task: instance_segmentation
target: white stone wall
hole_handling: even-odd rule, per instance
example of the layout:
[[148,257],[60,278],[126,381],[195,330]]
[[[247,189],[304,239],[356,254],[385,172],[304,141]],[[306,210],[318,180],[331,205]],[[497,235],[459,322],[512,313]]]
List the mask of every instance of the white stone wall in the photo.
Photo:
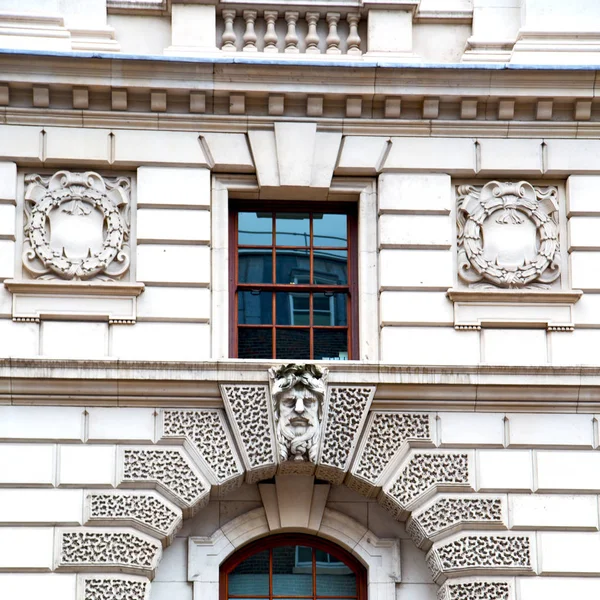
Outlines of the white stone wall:
[[[427,450],[409,441],[409,448],[394,456],[380,485],[385,495],[368,498],[343,486],[332,486],[325,508],[345,515],[380,538],[399,538],[401,554],[401,580],[397,585],[398,593],[433,600],[440,584],[449,594],[455,587],[475,582],[505,586],[516,600],[532,600],[544,596],[559,598],[567,589],[584,597],[600,592],[600,566],[596,552],[600,542],[598,501],[599,493],[597,416],[590,414],[558,414],[437,412],[427,415],[435,425],[432,444]],[[182,437],[168,440],[156,425],[156,411],[147,408],[11,407],[0,407],[0,571],[0,592],[9,598],[17,588],[23,598],[33,598],[42,588],[46,597],[67,600],[93,581],[107,577],[119,580],[118,585],[146,585],[153,578],[151,597],[158,600],[177,594],[186,599],[194,598],[188,570],[188,539],[197,536],[212,536],[220,527],[227,535],[252,536],[251,531],[228,526],[233,520],[257,509],[273,510],[255,484],[213,494],[211,501],[205,500],[193,519],[177,489],[177,479],[185,474],[175,469],[172,483],[159,479],[127,479],[123,451],[178,452],[210,481],[207,453],[200,462],[189,446],[180,446]],[[390,485],[420,456],[450,457],[464,454],[468,463],[468,481],[455,488],[440,470],[437,482],[426,494],[410,502],[406,534],[403,522],[408,513],[394,511],[385,496],[395,493]],[[87,552],[72,541],[94,535],[104,535],[110,549],[110,536],[118,536],[130,548],[126,556]],[[425,552],[430,564],[456,545],[470,544],[473,552],[451,554],[458,562],[443,562],[432,572],[426,568]],[[513,549],[498,563],[497,545],[527,543],[528,554]],[[297,499],[290,506],[280,494],[279,514],[300,509]],[[159,568],[161,542],[167,546]],[[182,511],[188,518],[180,531]]]
[[[595,238],[597,166],[591,158],[597,151],[594,140],[473,140],[462,138],[396,138],[344,136],[326,147],[333,158],[339,149],[340,157],[329,181],[335,188],[337,175],[355,183],[355,199],[363,209],[359,235],[366,242],[359,261],[361,357],[399,364],[450,365],[600,365],[597,310],[599,247]],[[244,169],[256,169],[259,181],[266,182],[275,168],[283,178],[295,148],[279,147],[277,155],[268,153],[262,139],[238,134],[205,134],[204,150],[196,133],[125,131],[99,135],[98,130],[46,128],[44,147],[56,149],[56,157],[32,169],[14,161],[34,161],[40,151],[40,127],[3,126],[4,154],[12,159],[1,162],[0,213],[0,276],[7,282],[27,279],[21,264],[23,229],[23,174],[41,171],[50,174],[60,167],[77,171],[77,162],[93,158],[94,169],[101,173],[120,165],[133,181],[131,279],[146,285],[138,299],[134,325],[77,317],[77,311],[43,315],[39,322],[21,322],[11,294],[4,285],[0,293],[0,355],[5,357],[106,358],[200,361],[228,356],[224,333],[227,329],[227,233],[224,222],[228,198],[240,193],[234,187],[224,194],[212,189],[208,160],[226,166],[226,156],[236,148]],[[447,290],[463,286],[457,275],[456,185],[468,183],[480,185],[493,180],[553,185],[557,190],[561,274],[552,291],[583,294],[549,302],[527,298],[536,288],[527,286],[518,301],[492,302],[493,308],[480,307],[482,300],[455,300]],[[377,190],[377,209],[371,206],[370,192],[358,192],[367,181]],[[114,160],[102,155],[110,139],[115,146]],[[322,180],[312,180],[304,193],[312,195]],[[378,312],[373,301],[379,291],[379,331],[374,320]],[[476,320],[465,330],[463,312]],[[277,135],[300,135],[293,126]],[[259,189],[249,176],[247,189]],[[367,246],[377,239],[378,253]],[[314,144],[314,129],[305,142]],[[253,147],[255,166],[247,149]],[[172,165],[152,166],[168,160]],[[528,159],[537,152],[538,161]]]

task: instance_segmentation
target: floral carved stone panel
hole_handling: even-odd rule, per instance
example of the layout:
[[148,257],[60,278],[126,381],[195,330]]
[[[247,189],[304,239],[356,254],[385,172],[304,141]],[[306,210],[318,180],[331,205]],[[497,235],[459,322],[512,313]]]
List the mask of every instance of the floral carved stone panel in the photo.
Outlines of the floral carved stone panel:
[[94,279],[111,281],[122,278],[129,269],[130,261],[129,237],[130,233],[129,201],[130,195],[130,180],[126,178],[104,178],[93,172],[76,173],[62,170],[49,177],[33,174],[25,175],[25,218],[23,256],[24,269],[35,279],[89,280]]
[[457,187],[458,208],[457,213],[458,237],[458,274],[461,280],[470,286],[481,286],[491,288],[514,288],[535,287],[543,289],[559,278],[561,272],[559,238],[557,188],[534,186],[527,182],[506,182],[492,181],[483,186],[462,185]]

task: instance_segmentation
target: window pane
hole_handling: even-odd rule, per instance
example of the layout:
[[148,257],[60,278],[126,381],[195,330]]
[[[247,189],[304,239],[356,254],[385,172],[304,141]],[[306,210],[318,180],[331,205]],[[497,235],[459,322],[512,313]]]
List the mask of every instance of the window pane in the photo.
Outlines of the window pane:
[[265,550],[251,556],[239,564],[228,576],[228,591],[230,595],[238,595],[249,596],[264,595],[268,596],[269,592],[269,551]]
[[240,291],[238,294],[238,323],[243,324],[272,324],[272,294],[268,292],[262,292]]
[[309,250],[276,250],[276,283],[281,284],[305,284],[309,283],[310,277],[310,257]]
[[303,246],[308,247],[310,244],[310,217],[308,213],[276,213],[276,245],[295,246]]
[[238,358],[272,358],[272,329],[265,328],[240,327],[238,330]]
[[310,325],[310,299],[308,293],[286,292],[278,292],[276,295],[276,325]]
[[322,329],[314,328],[314,359],[319,360],[348,360],[348,329]]
[[326,293],[317,293],[313,294],[313,324],[316,326],[347,326],[347,294],[341,293]]
[[313,214],[313,246],[347,247],[347,216],[342,214]]
[[304,546],[297,546],[297,561],[298,565],[304,565],[305,563],[311,565],[312,569],[312,548]]
[[314,249],[314,272],[313,276],[315,284],[347,285],[348,281],[348,255],[347,251],[333,250],[324,250]]
[[240,212],[238,215],[238,244],[245,245],[272,245],[272,213]]
[[272,254],[271,250],[244,249],[238,249],[238,279],[239,283],[272,283]]
[[296,563],[296,546],[283,546],[273,548],[273,595],[300,596],[312,596],[312,563],[299,569]]
[[310,334],[308,329],[282,329],[276,329],[276,359],[283,358],[306,359],[310,359]]
[[316,584],[317,592],[317,597],[338,596],[356,596],[356,575],[347,567],[333,564],[330,566],[317,566]]
[[316,550],[316,557],[317,563],[316,584],[317,596],[356,596],[356,577],[352,570],[341,561],[334,556],[324,551]]

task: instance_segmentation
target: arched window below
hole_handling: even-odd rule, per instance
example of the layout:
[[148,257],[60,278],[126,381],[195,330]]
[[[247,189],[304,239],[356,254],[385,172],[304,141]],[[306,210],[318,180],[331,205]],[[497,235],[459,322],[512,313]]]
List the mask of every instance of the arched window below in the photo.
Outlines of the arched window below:
[[345,550],[321,538],[303,534],[280,534],[258,540],[240,549],[223,563],[220,569],[220,600],[366,600],[366,569],[355,557]]

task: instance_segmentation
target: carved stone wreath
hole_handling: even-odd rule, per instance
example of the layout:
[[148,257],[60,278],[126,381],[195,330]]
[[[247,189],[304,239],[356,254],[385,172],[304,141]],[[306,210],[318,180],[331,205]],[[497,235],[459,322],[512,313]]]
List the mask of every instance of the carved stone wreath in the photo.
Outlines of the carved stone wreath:
[[[467,185],[457,186],[458,202],[458,273],[460,278],[470,285],[485,280],[501,288],[521,288],[533,283],[544,285],[555,281],[560,275],[559,233],[557,219],[557,189],[553,187],[535,187],[527,182],[505,182],[491,181],[482,187]],[[489,234],[489,241],[484,234],[486,229]]]
[[[26,218],[23,263],[26,270],[34,277],[45,279],[57,277],[69,280],[87,280],[97,277],[110,280],[121,277],[130,266],[129,230],[129,199],[130,183],[128,178],[104,179],[95,172],[74,173],[67,171],[59,171],[49,178],[34,174],[26,175],[25,212]],[[56,233],[51,222],[53,218],[62,235]],[[54,238],[61,237],[58,242]]]

